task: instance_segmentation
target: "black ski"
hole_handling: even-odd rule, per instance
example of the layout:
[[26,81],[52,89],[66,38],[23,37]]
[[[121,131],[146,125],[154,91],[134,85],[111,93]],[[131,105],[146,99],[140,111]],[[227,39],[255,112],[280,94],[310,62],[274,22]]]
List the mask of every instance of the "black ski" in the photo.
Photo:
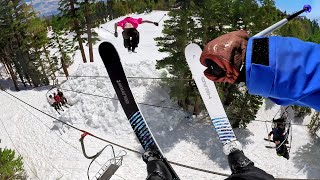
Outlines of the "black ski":
[[164,156],[154,137],[141,113],[130,88],[125,74],[121,63],[120,58],[114,46],[109,42],[104,42],[99,45],[99,53],[106,68],[113,86],[120,102],[125,113],[131,125],[131,126],[145,151],[151,150],[155,150],[159,151],[162,160],[169,170],[174,180],[179,180],[179,178],[167,160]]

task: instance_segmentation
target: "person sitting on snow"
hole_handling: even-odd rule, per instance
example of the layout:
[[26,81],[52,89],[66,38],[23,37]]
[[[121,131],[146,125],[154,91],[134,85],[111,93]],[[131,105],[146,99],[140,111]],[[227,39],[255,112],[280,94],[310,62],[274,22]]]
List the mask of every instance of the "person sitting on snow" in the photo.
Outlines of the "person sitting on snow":
[[138,47],[139,41],[139,33],[137,29],[138,25],[144,23],[150,23],[155,25],[158,26],[158,23],[147,20],[143,20],[142,18],[138,18],[126,17],[126,18],[116,23],[115,24],[115,31],[114,36],[117,37],[118,37],[117,28],[117,26],[121,26],[123,30],[122,35],[123,35],[124,43],[124,47],[129,49],[128,50],[130,53],[130,51],[135,52],[135,48]]
[[227,82],[232,84],[236,83],[245,82],[248,89],[249,94],[258,95],[268,98],[276,104],[284,106],[291,105],[306,106],[314,109],[320,112],[320,67],[320,45],[315,43],[305,42],[297,38],[276,36],[264,37],[250,37],[248,33],[244,30],[240,30],[225,34],[209,42],[204,48],[199,61],[208,68],[204,71],[204,75],[209,79],[215,82]]

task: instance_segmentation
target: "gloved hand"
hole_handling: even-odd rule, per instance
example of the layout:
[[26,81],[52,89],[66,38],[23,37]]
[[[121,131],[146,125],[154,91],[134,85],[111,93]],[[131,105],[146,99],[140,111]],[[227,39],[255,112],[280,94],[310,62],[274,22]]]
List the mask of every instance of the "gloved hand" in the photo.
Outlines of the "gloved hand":
[[235,82],[239,75],[240,69],[243,64],[244,66],[246,49],[249,37],[250,37],[247,32],[243,30],[235,31],[223,35],[211,41],[205,46],[200,58],[200,61],[203,65],[209,67],[204,73],[207,78],[213,81],[218,82],[228,82],[232,84]]
[[118,33],[116,31],[114,34],[115,37],[118,37]]
[[160,24],[158,22],[154,22],[154,25],[157,26]]

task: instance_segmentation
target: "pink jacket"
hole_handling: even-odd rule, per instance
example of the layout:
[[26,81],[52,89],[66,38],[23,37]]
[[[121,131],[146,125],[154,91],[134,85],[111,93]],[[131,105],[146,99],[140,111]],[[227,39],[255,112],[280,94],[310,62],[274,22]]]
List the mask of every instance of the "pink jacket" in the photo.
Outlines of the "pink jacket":
[[134,28],[137,28],[139,24],[142,24],[142,18],[138,18],[138,19],[130,17],[126,17],[126,18],[118,22],[117,25],[122,27],[123,30],[126,23],[128,23],[132,24]]

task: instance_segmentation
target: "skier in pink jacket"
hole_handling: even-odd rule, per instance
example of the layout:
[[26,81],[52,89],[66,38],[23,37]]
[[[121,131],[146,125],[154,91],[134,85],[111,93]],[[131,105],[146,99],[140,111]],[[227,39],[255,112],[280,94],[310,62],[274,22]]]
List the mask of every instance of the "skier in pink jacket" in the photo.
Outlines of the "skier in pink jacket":
[[116,23],[115,24],[115,31],[114,36],[117,37],[118,37],[117,28],[117,26],[121,26],[123,30],[122,35],[123,35],[124,43],[124,47],[129,49],[128,50],[130,53],[130,51],[135,52],[135,48],[138,47],[139,39],[139,33],[137,30],[137,26],[138,28],[139,24],[146,23],[151,23],[157,26],[158,26],[158,23],[147,20],[143,20],[142,18],[138,18],[126,17],[126,18]]

